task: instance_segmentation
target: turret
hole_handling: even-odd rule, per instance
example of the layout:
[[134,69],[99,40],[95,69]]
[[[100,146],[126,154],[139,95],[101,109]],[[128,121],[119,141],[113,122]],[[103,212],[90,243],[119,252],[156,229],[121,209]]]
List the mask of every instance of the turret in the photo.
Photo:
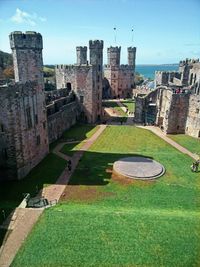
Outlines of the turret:
[[102,66],[103,62],[103,41],[101,40],[93,40],[95,41],[90,40],[89,42],[90,56],[90,64],[93,65],[98,65]]
[[129,47],[127,48],[128,54],[128,65],[133,66],[135,69],[135,65],[136,53],[136,47]]
[[20,31],[16,31],[11,33],[9,37],[10,39],[10,44],[12,51],[14,68],[15,78],[16,82],[22,81],[20,82],[32,81],[37,80],[39,83],[43,83],[43,64],[42,53],[43,45],[42,38],[41,34],[36,32],[28,31],[25,34]]
[[77,60],[77,64],[79,65],[83,64],[87,64],[87,48],[85,45],[84,47],[78,46],[77,48],[76,46]]
[[108,65],[113,66],[119,66],[120,64],[120,59],[121,47],[112,47],[112,46],[108,48],[107,51]]

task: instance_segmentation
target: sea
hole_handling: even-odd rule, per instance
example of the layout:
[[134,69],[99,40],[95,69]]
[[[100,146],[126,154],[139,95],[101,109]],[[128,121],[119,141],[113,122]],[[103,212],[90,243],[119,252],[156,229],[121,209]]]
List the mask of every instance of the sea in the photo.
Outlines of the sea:
[[148,79],[152,79],[153,80],[155,75],[155,71],[178,71],[179,64],[163,64],[161,65],[136,65],[136,72],[137,72],[144,76],[144,78]]

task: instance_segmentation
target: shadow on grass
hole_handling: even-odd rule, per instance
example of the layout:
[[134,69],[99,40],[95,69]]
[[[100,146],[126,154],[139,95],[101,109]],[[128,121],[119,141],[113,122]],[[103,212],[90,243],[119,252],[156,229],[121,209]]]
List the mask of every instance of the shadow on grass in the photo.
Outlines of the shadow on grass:
[[[83,156],[78,165],[69,182],[69,185],[83,185],[100,186],[107,185],[110,181],[112,173],[112,169],[114,162],[120,159],[127,157],[135,157],[133,156],[142,157],[146,157],[146,156],[138,154],[126,154],[106,153],[102,153],[87,151],[85,151]],[[151,160],[153,160],[153,158],[151,157],[147,157]]]
[[56,146],[58,144],[62,142],[73,141],[82,141],[86,139],[92,135],[94,130],[95,130],[96,125],[82,124],[77,124],[73,126],[70,129],[66,130],[60,138],[54,142],[50,144],[50,151],[52,151]]

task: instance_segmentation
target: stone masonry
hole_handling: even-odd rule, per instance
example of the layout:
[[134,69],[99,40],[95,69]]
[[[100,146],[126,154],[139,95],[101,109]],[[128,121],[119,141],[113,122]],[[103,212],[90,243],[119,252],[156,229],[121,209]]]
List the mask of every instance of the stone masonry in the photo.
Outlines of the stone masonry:
[[105,79],[104,84],[109,83],[110,87],[109,89],[108,85],[105,89],[109,90],[109,92],[104,92],[104,97],[128,97],[132,96],[132,90],[134,86],[134,81],[135,63],[136,51],[136,47],[128,47],[127,52],[128,50],[128,64],[126,65],[120,65],[120,59],[121,47],[112,47],[112,46],[108,48],[107,52],[108,60],[107,65],[104,66],[104,77]]
[[0,88],[0,126],[1,124],[0,140],[1,158],[0,179],[9,178],[16,178],[21,179],[48,154],[49,148],[46,111],[42,68],[43,64],[42,59],[42,37],[40,34],[33,32],[27,32],[24,34],[20,32],[13,32],[10,36],[10,42],[13,54],[14,67],[15,71],[15,84],[3,87]]
[[94,41],[89,41],[90,57],[90,61],[88,64],[87,57],[87,47],[76,47],[77,57],[77,64],[71,65],[57,65],[55,69],[56,75],[56,81],[57,89],[66,88],[74,92],[77,98],[82,112],[81,116],[84,121],[89,123],[93,123],[100,119],[102,114],[101,106],[102,96],[102,79],[103,49],[103,41],[96,40]]

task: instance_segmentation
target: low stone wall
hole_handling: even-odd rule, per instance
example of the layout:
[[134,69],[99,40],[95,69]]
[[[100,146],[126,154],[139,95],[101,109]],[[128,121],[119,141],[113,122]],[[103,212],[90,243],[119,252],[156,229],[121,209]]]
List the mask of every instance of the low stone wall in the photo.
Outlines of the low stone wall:
[[48,123],[48,127],[49,143],[51,143],[61,137],[66,130],[76,123],[80,115],[81,110],[77,102],[75,100],[74,102],[67,104],[61,108],[60,109],[60,110],[47,118]]

